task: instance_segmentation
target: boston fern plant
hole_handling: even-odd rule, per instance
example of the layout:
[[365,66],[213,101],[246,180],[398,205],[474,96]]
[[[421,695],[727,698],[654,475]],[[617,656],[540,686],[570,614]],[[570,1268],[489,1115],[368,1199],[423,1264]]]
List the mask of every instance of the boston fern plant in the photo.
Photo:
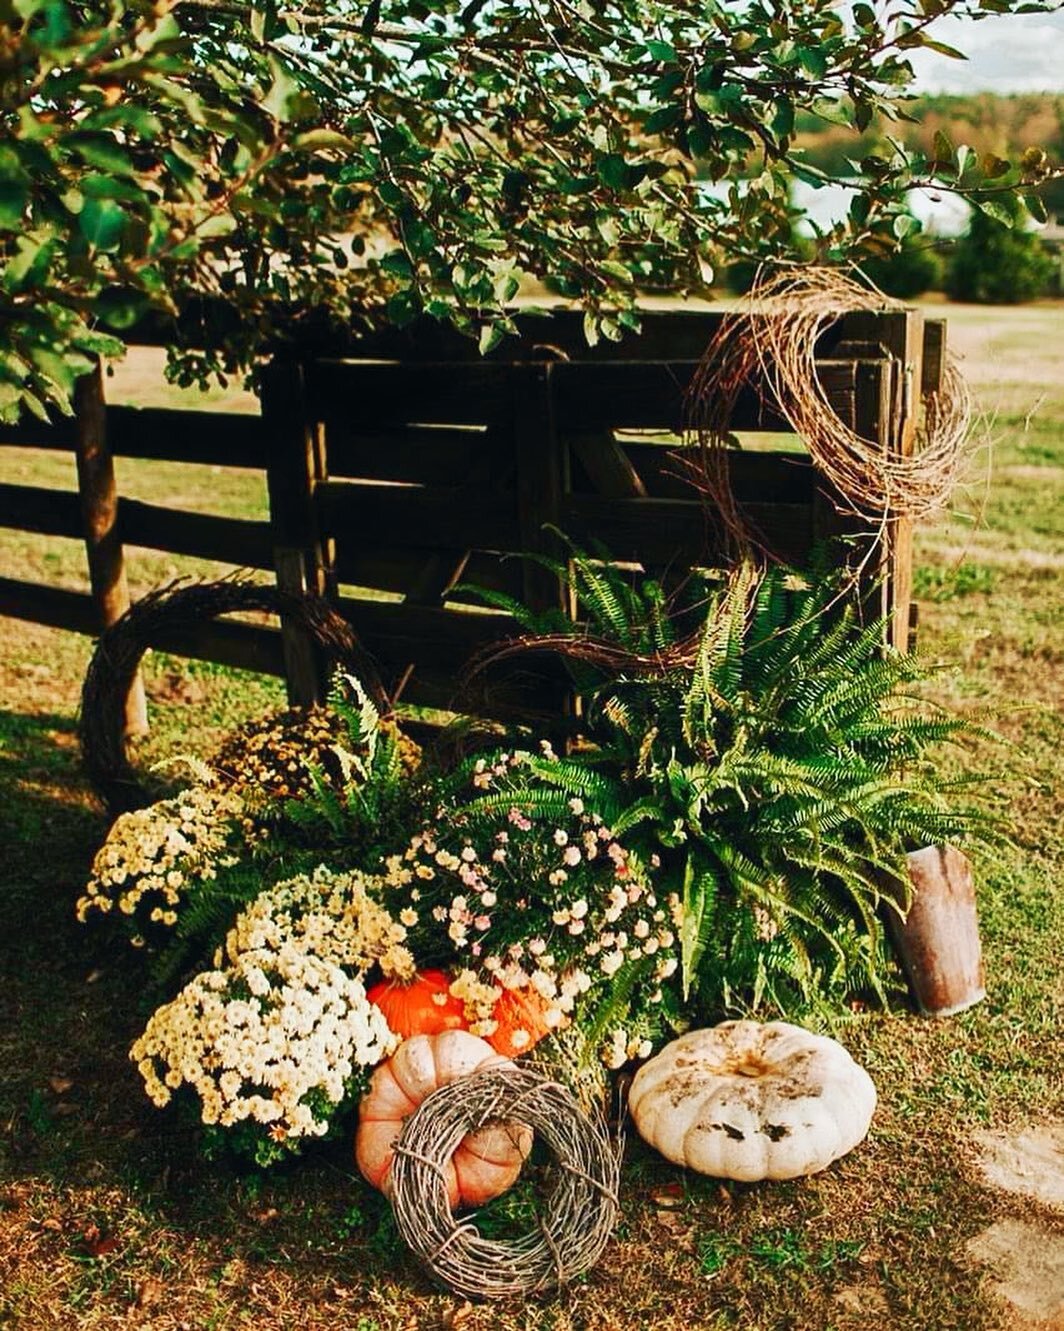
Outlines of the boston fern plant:
[[884,1000],[888,964],[882,930],[883,910],[906,912],[910,890],[904,854],[914,847],[988,832],[988,815],[956,799],[964,781],[946,782],[930,758],[931,747],[955,737],[967,723],[932,708],[909,690],[927,674],[915,657],[885,649],[882,623],[863,626],[837,574],[741,565],[725,577],[688,583],[686,612],[676,614],[656,581],[635,582],[607,560],[573,548],[567,565],[554,565],[573,591],[576,615],[539,617],[494,592],[485,598],[514,612],[526,633],[511,648],[552,649],[568,662],[582,706],[584,739],[567,756],[537,755],[528,763],[527,805],[549,813],[554,803],[580,798],[655,869],[655,880],[681,898],[681,1002],[704,1012],[765,1008],[793,1014],[869,991]]

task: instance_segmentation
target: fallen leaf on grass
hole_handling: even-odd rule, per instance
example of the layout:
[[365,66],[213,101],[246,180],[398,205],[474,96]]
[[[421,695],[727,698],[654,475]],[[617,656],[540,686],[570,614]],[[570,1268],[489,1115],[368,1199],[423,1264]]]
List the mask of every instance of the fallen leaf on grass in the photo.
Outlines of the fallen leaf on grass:
[[71,1090],[75,1084],[73,1080],[60,1074],[53,1074],[49,1079],[48,1083],[52,1091],[58,1095],[62,1095]]
[[161,1300],[164,1292],[164,1286],[162,1282],[153,1278],[146,1278],[137,1287],[133,1308],[145,1308],[157,1303]]
[[40,1222],[40,1228],[53,1232],[61,1233],[63,1229],[62,1222],[56,1217],[49,1217]]
[[91,1223],[83,1232],[81,1238],[87,1252],[90,1257],[97,1259],[107,1255],[119,1247],[119,1239],[114,1236],[104,1236],[98,1226]]
[[474,1311],[473,1303],[466,1301],[456,1307],[450,1308],[443,1312],[441,1320],[444,1331],[458,1331],[468,1320]]
[[250,1212],[251,1218],[261,1225],[267,1225],[279,1219],[280,1215],[280,1211],[274,1207],[270,1207],[262,1210]]

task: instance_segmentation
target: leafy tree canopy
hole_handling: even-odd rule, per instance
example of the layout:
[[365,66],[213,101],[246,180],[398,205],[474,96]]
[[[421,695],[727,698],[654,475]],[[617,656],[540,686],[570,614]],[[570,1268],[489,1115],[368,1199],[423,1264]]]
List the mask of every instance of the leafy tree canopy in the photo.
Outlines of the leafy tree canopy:
[[[0,420],[65,406],[90,353],[117,353],[121,334],[150,309],[174,311],[195,294],[220,296],[237,312],[222,350],[182,362],[186,379],[247,365],[264,341],[309,316],[403,323],[423,314],[452,320],[488,350],[508,333],[507,305],[529,277],[586,306],[588,336],[618,338],[637,322],[635,292],[648,286],[689,293],[704,286],[707,255],[786,256],[794,227],[786,186],[793,173],[823,179],[793,151],[796,116],[821,107],[860,131],[877,115],[901,115],[913,50],[933,45],[935,18],[1049,8],[1022,0],[906,0],[836,6],[824,0],[368,0],[255,0],[0,0]],[[864,159],[848,221],[818,238],[819,258],[836,260],[877,234],[904,234],[901,194],[916,181],[979,194],[1036,183],[1053,170],[1039,149],[1016,165],[956,148],[942,136],[929,155],[891,144]]]

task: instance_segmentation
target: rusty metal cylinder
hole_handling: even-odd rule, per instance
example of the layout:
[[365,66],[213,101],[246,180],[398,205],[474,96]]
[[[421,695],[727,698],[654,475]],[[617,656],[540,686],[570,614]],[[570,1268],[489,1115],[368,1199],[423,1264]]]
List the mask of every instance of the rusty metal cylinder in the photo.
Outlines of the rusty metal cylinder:
[[908,860],[914,900],[905,922],[894,918],[892,922],[896,946],[917,1007],[924,1015],[944,1017],[963,1011],[984,999],[986,991],[971,864],[963,853],[951,846],[929,846],[909,854]]

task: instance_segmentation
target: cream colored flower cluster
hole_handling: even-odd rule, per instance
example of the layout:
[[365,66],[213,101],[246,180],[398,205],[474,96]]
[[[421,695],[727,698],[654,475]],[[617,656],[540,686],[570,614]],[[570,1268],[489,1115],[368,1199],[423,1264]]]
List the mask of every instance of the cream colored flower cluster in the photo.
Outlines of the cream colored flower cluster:
[[198,783],[176,796],[118,817],[94,860],[86,892],[77,902],[77,918],[84,923],[94,910],[105,914],[115,910],[134,919],[138,930],[131,938],[135,945],[143,944],[142,930],[150,926],[173,927],[183,898],[194,884],[215,878],[219,868],[232,865],[259,833],[240,793]]
[[298,876],[269,888],[240,913],[225,940],[224,955],[235,964],[244,953],[265,949],[276,950],[293,941],[323,961],[360,974],[376,963],[386,976],[401,980],[412,979],[415,972],[414,957],[403,944],[408,933],[375,898],[381,891],[381,880],[358,872],[334,873],[322,865],[308,875]]
[[129,1053],[143,1077],[148,1095],[158,1107],[166,1105],[177,1088],[188,1084],[200,1097],[202,1122],[228,1127],[249,1119],[263,1126],[274,1141],[321,1135],[328,1129],[327,1118],[316,1117],[311,1104],[316,1093],[331,1105],[338,1105],[357,1066],[372,1066],[390,1053],[397,1043],[379,1010],[367,1000],[362,982],[292,940],[275,949],[250,950],[239,955],[231,968],[201,973],[171,1002],[158,1009]]

